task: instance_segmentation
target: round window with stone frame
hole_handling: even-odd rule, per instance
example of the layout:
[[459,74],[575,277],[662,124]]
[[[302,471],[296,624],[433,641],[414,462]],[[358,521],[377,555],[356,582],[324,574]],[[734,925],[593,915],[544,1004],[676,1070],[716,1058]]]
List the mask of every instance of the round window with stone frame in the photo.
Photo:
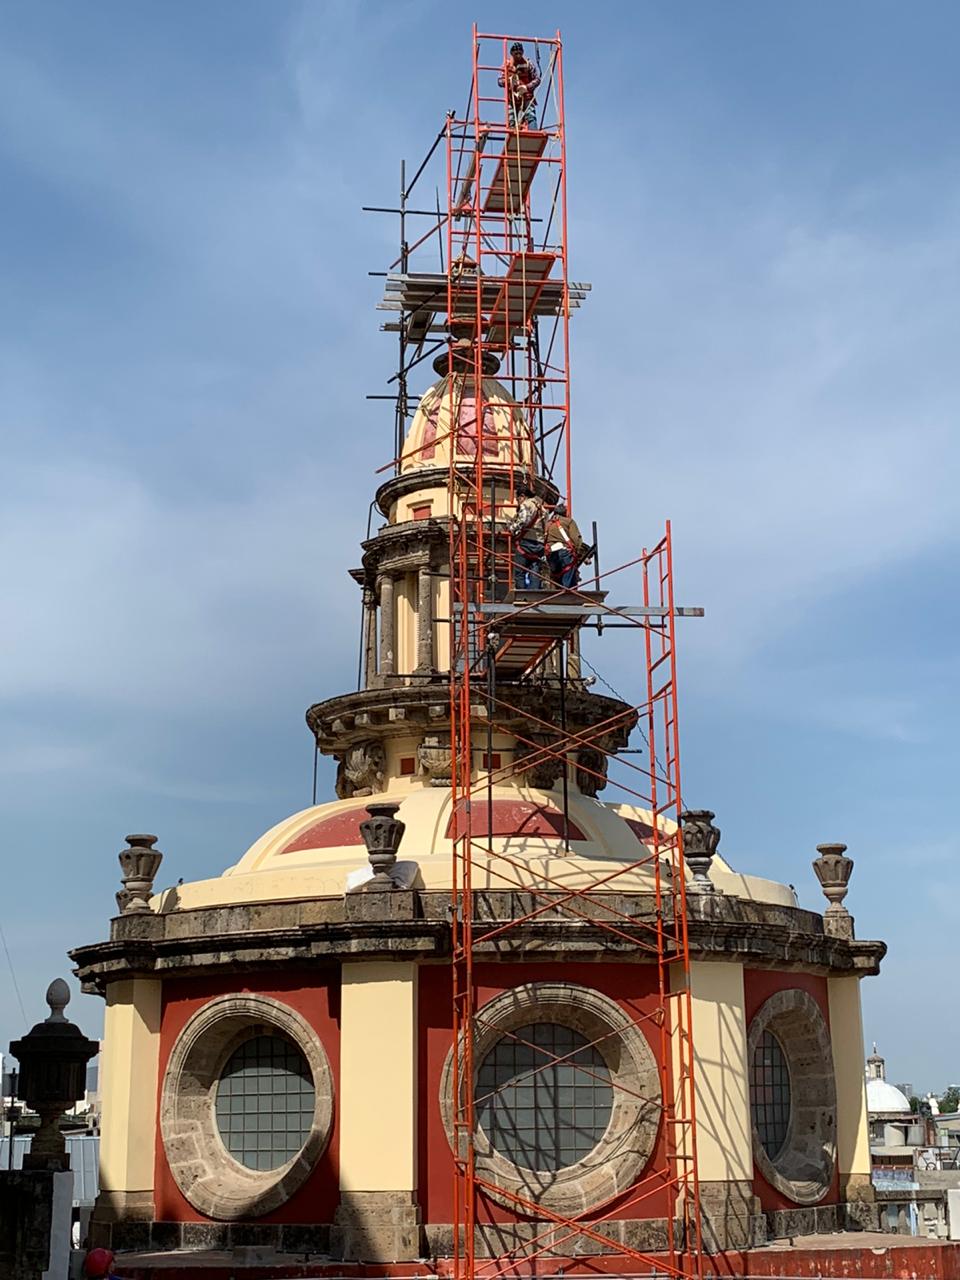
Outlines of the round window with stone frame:
[[[615,1001],[592,989],[566,982],[536,982],[509,989],[477,1010],[473,1038],[476,1170],[498,1202],[522,1214],[524,1201],[558,1213],[580,1213],[625,1191],[636,1182],[654,1149],[663,1107],[656,1059],[642,1030]],[[439,1102],[448,1140],[453,1145],[454,1077],[452,1046],[444,1065]],[[458,1081],[461,1105],[465,1102],[466,1081]]]
[[750,1025],[747,1045],[754,1161],[765,1181],[797,1204],[817,1204],[830,1189],[836,1166],[836,1090],[829,1029],[818,1003],[807,991],[791,988],[775,993],[759,1008]]
[[161,1138],[171,1174],[190,1205],[212,1219],[227,1220],[264,1215],[282,1205],[304,1183],[329,1143],[333,1116],[333,1081],[328,1059],[317,1033],[298,1012],[269,996],[222,996],[208,1002],[187,1021],[174,1045],[164,1074],[160,1118]]

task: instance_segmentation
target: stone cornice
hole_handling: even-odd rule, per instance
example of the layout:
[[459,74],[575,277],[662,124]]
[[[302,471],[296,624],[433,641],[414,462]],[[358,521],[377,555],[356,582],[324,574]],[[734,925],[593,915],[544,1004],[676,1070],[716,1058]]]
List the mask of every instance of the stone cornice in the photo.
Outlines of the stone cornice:
[[[388,677],[383,687],[343,694],[311,706],[306,713],[307,724],[316,737],[321,751],[328,754],[344,750],[345,746],[375,738],[421,731],[437,732],[449,724],[449,682],[445,674],[429,677],[412,677],[417,683],[403,684],[408,677]],[[553,737],[552,727],[560,724],[560,684],[534,683],[505,686],[501,692],[503,705],[497,708],[494,717],[497,727],[525,738]],[[607,696],[581,689],[570,683],[565,690],[565,711],[568,729],[577,732],[616,720],[612,727],[590,743],[607,751],[625,747],[637,717],[629,705]],[[486,723],[487,705],[480,697],[472,713],[480,723]]]
[[[449,486],[450,473],[447,465],[403,472],[385,481],[376,491],[375,502],[382,513],[388,517],[392,505],[410,493],[432,489],[447,490]],[[550,502],[556,501],[559,491],[553,483],[537,475],[532,481],[539,496]],[[501,475],[506,481],[512,469],[484,460],[484,470],[487,476]],[[473,468],[463,464],[461,468],[464,475],[473,475]],[[513,474],[517,474],[514,467]]]
[[[102,993],[110,982],[135,976],[183,976],[365,958],[432,959],[447,957],[450,948],[449,893],[399,890],[387,893],[204,908],[160,914],[122,916],[112,921],[111,940],[74,949],[70,954],[85,990]],[[527,959],[649,962],[656,903],[650,894],[593,894],[576,907],[593,920],[544,913],[484,941],[483,936],[543,905],[546,895],[485,890],[476,894],[475,955],[492,961],[517,962]],[[689,949],[694,959],[738,960],[747,966],[861,977],[876,974],[887,947],[880,941],[849,941],[824,934],[822,917],[812,912],[723,896],[690,894],[688,916]],[[616,932],[599,923],[606,906],[616,913]]]
[[405,572],[421,567],[437,569],[446,563],[449,544],[449,520],[445,516],[385,526],[373,537],[362,543],[362,565],[368,580],[374,579],[378,573],[386,571]]

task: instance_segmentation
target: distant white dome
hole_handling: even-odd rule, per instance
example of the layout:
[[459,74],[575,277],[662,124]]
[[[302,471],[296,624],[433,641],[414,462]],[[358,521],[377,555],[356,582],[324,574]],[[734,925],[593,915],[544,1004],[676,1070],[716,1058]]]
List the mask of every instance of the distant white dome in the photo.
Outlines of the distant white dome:
[[876,1078],[870,1078],[866,1080],[867,1108],[869,1113],[910,1112],[910,1102],[903,1093],[893,1085],[882,1079]]

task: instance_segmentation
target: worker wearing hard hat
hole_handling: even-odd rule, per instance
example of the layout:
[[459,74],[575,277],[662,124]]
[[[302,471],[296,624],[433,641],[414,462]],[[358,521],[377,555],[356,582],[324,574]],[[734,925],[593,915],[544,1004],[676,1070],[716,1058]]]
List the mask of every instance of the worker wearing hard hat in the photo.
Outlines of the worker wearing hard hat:
[[522,43],[516,42],[511,45],[508,59],[498,79],[499,86],[507,89],[508,122],[511,128],[522,127],[537,128],[535,91],[541,80],[539,69],[525,57]]
[[550,575],[556,585],[566,589],[575,587],[579,579],[579,566],[585,557],[586,546],[576,523],[568,514],[565,502],[561,499],[556,502],[546,518],[545,533],[545,544]]

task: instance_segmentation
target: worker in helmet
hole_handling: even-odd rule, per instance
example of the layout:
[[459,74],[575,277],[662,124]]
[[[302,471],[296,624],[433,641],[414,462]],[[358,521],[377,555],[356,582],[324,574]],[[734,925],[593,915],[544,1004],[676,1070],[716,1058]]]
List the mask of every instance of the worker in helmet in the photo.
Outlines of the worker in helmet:
[[507,529],[514,538],[514,588],[522,590],[542,590],[542,574],[545,549],[545,511],[543,503],[529,484],[520,484],[517,489],[518,509]]
[[523,127],[536,128],[536,91],[541,79],[538,68],[525,57],[522,43],[516,42],[511,45],[508,60],[498,79],[499,86],[507,89],[508,120],[511,128]]
[[586,547],[576,522],[568,515],[565,500],[559,499],[547,515],[545,527],[545,544],[550,575],[554,584],[566,589],[574,588],[579,580],[579,566],[583,560]]

